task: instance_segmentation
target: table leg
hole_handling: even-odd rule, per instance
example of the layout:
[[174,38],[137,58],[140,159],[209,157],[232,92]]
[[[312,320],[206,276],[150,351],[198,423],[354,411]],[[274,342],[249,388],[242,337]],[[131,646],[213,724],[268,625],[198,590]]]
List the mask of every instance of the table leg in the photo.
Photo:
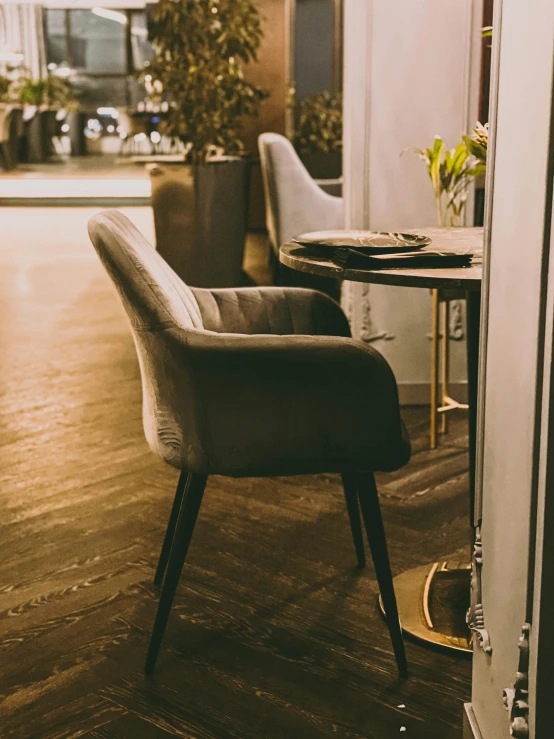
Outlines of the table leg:
[[[470,568],[464,562],[458,563],[440,561],[407,571],[393,578],[402,628],[404,632],[422,641],[452,651],[470,653],[470,633],[465,621],[465,613],[469,607],[470,595]],[[473,533],[475,481],[477,402],[480,314],[480,291],[474,291],[466,294],[466,331],[467,353],[469,450],[469,497],[470,519]]]

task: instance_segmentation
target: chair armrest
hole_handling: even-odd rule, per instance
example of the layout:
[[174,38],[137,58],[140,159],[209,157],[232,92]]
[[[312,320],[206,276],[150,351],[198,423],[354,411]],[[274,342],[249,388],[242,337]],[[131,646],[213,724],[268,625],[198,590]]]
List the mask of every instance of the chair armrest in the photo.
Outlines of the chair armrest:
[[[169,329],[164,331],[175,368],[188,365],[192,377],[185,380],[182,387],[194,386],[206,435],[202,446],[209,449],[205,472],[230,475],[294,474],[321,471],[339,471],[349,467],[361,469],[397,469],[409,459],[409,447],[403,435],[395,378],[385,359],[375,350],[351,339],[330,337],[217,334]],[[183,428],[192,403],[185,392],[180,400],[177,386],[171,393],[174,403],[173,411],[184,416],[175,420]]]
[[223,333],[290,335],[321,335],[350,337],[350,327],[342,309],[336,302],[324,294],[313,290],[298,288],[265,287],[263,288],[230,288],[209,290],[193,288],[202,317],[204,326],[207,330]]

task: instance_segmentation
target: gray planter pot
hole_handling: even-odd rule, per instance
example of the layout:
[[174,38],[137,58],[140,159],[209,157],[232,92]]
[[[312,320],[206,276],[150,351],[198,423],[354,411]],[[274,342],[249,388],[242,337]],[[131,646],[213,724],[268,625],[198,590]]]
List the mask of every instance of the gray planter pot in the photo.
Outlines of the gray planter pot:
[[25,121],[25,133],[27,141],[27,161],[30,163],[40,163],[45,161],[47,157],[45,125],[45,120],[41,111],[38,110],[30,120]]
[[72,111],[67,114],[66,118],[66,122],[69,126],[70,152],[72,156],[87,156],[87,149],[86,138],[84,133],[87,119],[87,114],[81,111]]
[[147,165],[151,180],[157,250],[180,277],[189,285],[199,287],[230,287],[243,285],[242,266],[247,225],[247,216],[249,193],[250,163],[242,159],[227,159],[194,166],[182,164],[153,164]]

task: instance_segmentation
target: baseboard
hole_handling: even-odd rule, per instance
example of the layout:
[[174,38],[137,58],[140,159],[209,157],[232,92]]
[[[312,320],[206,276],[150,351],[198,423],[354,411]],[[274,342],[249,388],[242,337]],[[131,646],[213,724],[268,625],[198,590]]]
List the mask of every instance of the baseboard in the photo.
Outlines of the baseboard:
[[482,735],[476,720],[471,703],[464,703],[463,724],[463,739],[483,739]]
[[[429,405],[430,401],[430,384],[425,381],[420,383],[399,383],[398,386],[400,405]],[[452,398],[462,403],[467,403],[467,382],[454,382],[450,383],[449,391]]]

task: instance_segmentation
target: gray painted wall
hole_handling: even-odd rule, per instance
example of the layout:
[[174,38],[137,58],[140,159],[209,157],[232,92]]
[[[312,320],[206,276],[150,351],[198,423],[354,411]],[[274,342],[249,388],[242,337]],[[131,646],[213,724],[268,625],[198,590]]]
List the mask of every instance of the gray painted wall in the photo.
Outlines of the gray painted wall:
[[[524,621],[530,616],[526,608],[529,553],[535,546],[535,532],[530,525],[533,501],[540,487],[537,482],[538,440],[535,434],[538,410],[537,399],[542,394],[541,357],[543,342],[540,311],[544,311],[541,290],[545,254],[551,246],[545,244],[545,232],[553,204],[545,199],[551,129],[554,41],[554,4],[545,1],[497,0],[495,11],[494,30],[499,60],[495,158],[494,163],[494,196],[487,216],[490,226],[490,255],[486,365],[481,381],[485,383],[480,407],[483,430],[482,451],[483,610],[493,652],[489,657],[476,648],[473,665],[472,708],[483,739],[506,739],[509,735],[509,718],[503,704],[503,689],[513,687],[518,667],[518,641]],[[544,531],[539,507],[538,538],[552,536],[552,532]],[[534,674],[530,675],[532,716],[536,687]],[[531,739],[549,739],[552,733],[535,734],[532,726]],[[531,624],[532,651],[536,641],[536,623]],[[535,594],[540,603],[544,595],[540,591]],[[551,291],[554,281],[552,273],[549,279]]]
[[[452,148],[477,120],[480,64],[482,0],[347,0],[345,5],[344,72],[345,143],[344,154],[344,187],[347,227],[396,230],[437,225],[431,184],[424,165],[414,154],[402,153],[405,147],[431,146],[435,134],[439,132]],[[403,402],[429,402],[431,305],[429,291],[415,289],[354,285],[350,295],[345,289],[345,302],[353,306],[353,328],[356,336],[384,333],[395,338],[376,340],[373,345],[390,361],[398,381]],[[451,376],[454,383],[464,383],[466,375],[465,342],[452,342]]]
[[299,100],[311,94],[332,90],[333,54],[333,0],[296,0],[295,21],[295,33],[294,74],[296,86],[296,95]]

